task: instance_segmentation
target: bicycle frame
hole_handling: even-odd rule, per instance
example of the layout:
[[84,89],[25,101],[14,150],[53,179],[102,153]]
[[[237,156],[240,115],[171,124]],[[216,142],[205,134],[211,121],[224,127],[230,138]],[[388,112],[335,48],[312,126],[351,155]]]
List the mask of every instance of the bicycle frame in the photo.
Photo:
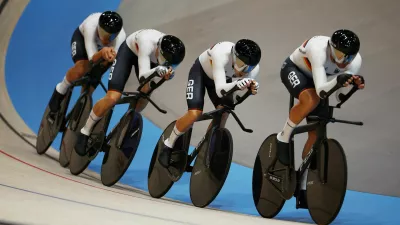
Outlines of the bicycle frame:
[[[220,128],[220,126],[222,118],[222,114],[224,113],[224,109],[219,109],[212,111],[208,114],[204,114],[195,122],[208,120],[212,119],[212,123],[210,128],[207,131],[206,135],[204,136],[203,137],[197,145],[191,154],[189,155],[187,165],[190,165],[198,154],[199,152],[199,147],[208,137],[210,133],[209,130],[215,130],[219,128]],[[187,138],[189,139],[191,138],[190,135],[189,134]]]
[[[208,129],[206,134],[200,141],[193,151],[189,156],[187,165],[190,165],[197,155],[198,155],[199,151],[199,147],[204,141],[208,136],[210,134],[209,130],[216,130],[220,128],[223,113],[227,113],[232,114],[234,118],[239,125],[243,131],[250,133],[254,132],[250,129],[245,128],[243,124],[233,110],[235,106],[241,103],[248,97],[251,95],[251,90],[248,90],[245,95],[241,97],[237,96],[237,101],[233,106],[223,105],[223,107],[219,109],[215,109],[215,110],[202,114],[202,116],[196,120],[196,122],[209,120],[212,119],[212,123],[210,128]],[[228,92],[223,96],[226,97],[239,89],[235,88],[234,88]],[[192,135],[188,135],[187,138],[190,139]]]
[[[157,104],[152,101],[149,96],[150,96],[153,91],[163,84],[163,83],[167,80],[163,79],[157,83],[150,81],[159,74],[155,73],[150,76],[146,79],[142,81],[144,82],[138,87],[136,92],[124,92],[121,94],[126,95],[117,101],[116,105],[126,104],[129,103],[129,107],[127,111],[122,118],[126,115],[127,115],[136,109],[137,103],[141,98],[144,98],[148,100],[156,109],[162,113],[166,114],[166,111],[158,107]],[[109,134],[105,137],[105,143],[108,143],[115,134],[117,129],[115,129],[121,122],[120,120],[113,128]],[[151,90],[147,93],[142,92],[141,90],[148,82],[152,82],[150,84]],[[106,126],[108,127],[112,114],[112,112],[108,114],[107,122]],[[109,110],[113,111],[114,107]]]
[[[323,104],[328,104],[329,110],[327,118],[322,118],[318,116],[310,116],[306,117],[311,121],[315,121],[305,125],[296,127],[293,131],[290,137],[290,141],[289,150],[291,163],[290,165],[290,169],[294,169],[294,135],[316,130],[317,138],[313,146],[300,165],[296,173],[297,177],[297,181],[299,182],[305,171],[320,150],[321,145],[327,140],[327,124],[330,122],[335,122],[351,124],[358,125],[363,125],[363,122],[355,122],[342,120],[338,120],[333,118],[333,114],[334,108],[340,108],[342,104],[348,100],[359,88],[355,86],[345,95],[339,96],[341,101],[335,106],[330,106],[328,96],[324,100]],[[328,154],[324,154],[324,159],[320,173],[320,177],[321,183],[326,183],[327,179],[327,172],[326,167],[329,161]],[[294,102],[294,98],[295,97],[291,96],[289,109],[293,108]],[[327,151],[329,151],[328,146],[324,146]],[[333,92],[328,93],[332,94]]]
[[[91,81],[99,79],[98,74],[94,74],[93,75],[92,70],[101,64],[104,60],[105,59],[101,59],[95,63],[91,65],[91,67],[87,73],[81,78],[73,82],[72,83],[70,88],[76,87],[79,86],[83,87],[90,83]],[[84,90],[80,95],[77,101],[75,102],[80,102],[82,98],[86,96],[89,92],[89,87],[85,87]],[[70,120],[72,115],[72,113],[77,105],[76,103],[73,108],[68,112],[65,118],[66,122]],[[107,90],[103,83],[100,81],[99,83],[104,91],[107,92]],[[79,113],[78,117],[79,119],[83,111],[83,108]]]
[[[317,138],[313,146],[300,165],[297,171],[297,181],[299,182],[302,176],[320,149],[321,144],[327,139],[326,132],[327,121],[316,121],[303,126],[298,127],[298,129],[295,128],[292,135],[303,133],[311,131],[316,130],[317,134]],[[292,162],[290,167],[294,169],[294,145],[291,137],[290,152],[291,162]],[[325,183],[327,179],[327,173],[323,173],[321,179],[322,183]],[[323,169],[327,165],[328,161],[327,155],[326,154],[323,165]],[[326,172],[328,170],[322,169]]]
[[[329,106],[329,96],[342,86],[337,85],[327,93],[323,95],[321,104],[327,104],[323,107],[328,107],[328,112],[324,112],[323,117],[310,115],[307,116],[308,124],[302,126],[298,126],[293,130],[289,139],[290,140],[289,149],[290,164],[279,169],[274,168],[278,159],[277,154],[268,167],[263,172],[266,179],[281,196],[284,200],[286,198],[282,193],[289,190],[293,184],[292,182],[291,175],[294,171],[297,179],[296,186],[300,184],[301,178],[307,167],[311,164],[317,153],[319,153],[321,144],[323,143],[326,150],[329,150],[326,144],[327,136],[327,124],[336,122],[357,125],[363,125],[363,122],[356,122],[333,119],[333,112],[334,108],[341,108],[341,105],[345,102],[358,90],[358,86],[353,84],[354,85],[350,91],[346,94],[341,94],[338,96],[340,102],[335,106]],[[311,131],[316,130],[317,134],[317,139],[313,146],[313,147],[302,162],[297,171],[295,170],[294,155],[294,135]],[[324,161],[322,167],[319,171],[320,179],[325,184],[327,180],[327,172],[326,167],[328,164],[328,154],[325,154]],[[290,95],[289,113],[294,104],[294,97]],[[281,172],[284,171],[285,173],[284,177],[277,176],[271,173],[277,172]],[[281,184],[281,190],[271,182],[274,181]],[[271,144],[270,149],[271,151]]]

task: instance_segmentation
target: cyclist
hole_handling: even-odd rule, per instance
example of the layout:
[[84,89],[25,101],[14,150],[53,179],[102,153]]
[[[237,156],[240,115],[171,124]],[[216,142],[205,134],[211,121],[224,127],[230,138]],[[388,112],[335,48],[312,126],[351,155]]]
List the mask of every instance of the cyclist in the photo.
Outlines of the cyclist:
[[[259,72],[259,64],[261,57],[261,49],[254,41],[247,39],[242,39],[234,43],[227,41],[220,42],[215,44],[210,48],[206,50],[196,59],[189,72],[186,94],[188,109],[187,113],[178,119],[170,136],[164,140],[164,146],[161,154],[158,160],[162,166],[167,167],[171,164],[171,154],[176,140],[193,125],[194,122],[202,115],[204,103],[205,91],[207,88],[207,93],[215,108],[220,108],[225,101],[224,94],[236,86],[242,90],[251,87],[253,94],[257,94],[259,84],[254,80]],[[224,127],[227,119],[227,114],[224,114],[220,126]],[[239,78],[233,82],[232,78]]]
[[[61,82],[57,84],[49,103],[50,115],[54,115],[60,108],[60,105],[66,93],[72,82],[82,77],[88,70],[90,64],[102,58],[106,60],[105,65],[113,61],[120,46],[126,37],[123,27],[123,20],[118,13],[111,11],[106,11],[102,13],[98,12],[90,15],[77,27],[72,36],[71,43],[71,54],[74,66],[69,69]],[[90,93],[91,94],[100,82],[100,78],[98,83],[91,84]],[[108,69],[107,66],[102,73],[103,73]],[[55,119],[50,116],[50,120]]]
[[[172,35],[165,34],[157,30],[151,29],[143,29],[130,34],[122,44],[110,70],[108,88],[107,94],[95,104],[85,125],[81,130],[78,139],[75,149],[78,154],[82,156],[86,154],[86,146],[92,130],[94,126],[116,103],[121,97],[127,81],[130,75],[133,66],[137,78],[141,83],[148,77],[157,72],[158,77],[152,79],[154,82],[158,79],[172,79],[175,70],[179,64],[183,61],[186,52],[184,43],[178,38]],[[139,112],[145,108],[148,102],[148,99],[140,99],[135,110]],[[149,81],[140,91],[146,94],[151,90]]]
[[[360,45],[359,37],[351,30],[341,29],[334,32],[330,37],[326,36],[315,36],[307,40],[300,46],[285,60],[281,69],[281,80],[291,95],[299,100],[293,107],[290,112],[282,131],[277,134],[277,155],[280,162],[284,165],[290,165],[289,154],[289,139],[294,128],[305,118],[310,114],[314,114],[319,115],[327,111],[327,104],[320,104],[321,99],[325,99],[328,92],[334,88],[340,87],[336,92],[337,100],[340,93],[344,93],[352,85],[357,85],[361,90],[365,86],[363,77],[358,74],[362,63],[362,59],[359,53]],[[303,160],[311,149],[316,140],[316,131],[309,131],[302,155]],[[308,171],[306,170],[302,179],[300,196],[305,201],[306,180]],[[328,77],[333,79],[328,81]]]

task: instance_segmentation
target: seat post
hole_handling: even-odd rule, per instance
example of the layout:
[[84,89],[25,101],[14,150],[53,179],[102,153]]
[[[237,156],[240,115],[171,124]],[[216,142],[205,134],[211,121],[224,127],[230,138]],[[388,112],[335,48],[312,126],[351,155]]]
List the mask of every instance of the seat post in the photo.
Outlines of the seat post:
[[135,97],[131,102],[130,100],[128,109],[131,109],[135,111],[136,109],[137,104],[140,98],[141,98],[140,95],[141,94],[135,95]]
[[214,128],[214,127],[218,129],[219,128],[220,128],[221,123],[222,119],[223,111],[221,111],[217,113],[212,116],[213,117],[212,120],[212,128]]

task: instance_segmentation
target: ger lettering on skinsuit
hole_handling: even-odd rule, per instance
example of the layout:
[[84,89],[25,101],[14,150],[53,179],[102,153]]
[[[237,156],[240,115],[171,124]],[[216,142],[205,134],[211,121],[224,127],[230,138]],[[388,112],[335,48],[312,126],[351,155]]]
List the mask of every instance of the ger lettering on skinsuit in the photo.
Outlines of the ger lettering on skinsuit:
[[194,80],[188,80],[187,91],[186,89],[187,99],[191,100],[189,99],[193,99],[193,90]]

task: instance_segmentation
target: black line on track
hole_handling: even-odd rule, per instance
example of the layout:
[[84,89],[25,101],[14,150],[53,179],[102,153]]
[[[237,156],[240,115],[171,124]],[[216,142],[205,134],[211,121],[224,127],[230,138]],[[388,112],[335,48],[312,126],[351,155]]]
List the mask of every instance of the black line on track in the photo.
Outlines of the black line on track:
[[1,118],[4,122],[10,129],[11,130],[17,135],[24,141],[29,145],[35,149],[36,149],[35,145],[34,145],[30,142],[20,133],[6,120],[4,116],[0,113],[0,120]]
[[[193,223],[177,220],[166,218],[151,215],[147,215],[139,213],[137,213],[129,211],[121,210],[104,206],[97,205],[75,200],[59,197],[42,193],[37,192],[8,185],[0,183],[0,186],[24,192],[42,196],[67,202],[97,208],[121,213],[134,215],[136,216],[145,217],[150,219],[154,219],[164,221],[172,222],[182,224],[191,224],[195,225]],[[12,223],[6,223],[6,225],[15,225]],[[2,224],[1,222],[0,220],[0,225]]]

